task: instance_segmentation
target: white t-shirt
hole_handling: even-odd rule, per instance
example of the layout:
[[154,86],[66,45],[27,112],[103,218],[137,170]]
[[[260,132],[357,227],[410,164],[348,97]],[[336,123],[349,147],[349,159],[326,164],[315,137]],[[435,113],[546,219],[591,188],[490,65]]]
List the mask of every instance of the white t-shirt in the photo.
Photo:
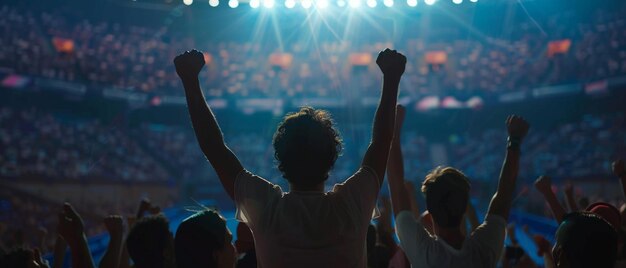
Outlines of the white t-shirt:
[[253,233],[257,253],[258,267],[274,268],[283,267],[356,267],[363,268],[367,266],[366,242],[367,230],[374,210],[380,186],[377,175],[371,168],[363,167],[343,183],[335,185],[332,191],[326,193],[308,192],[294,192],[284,193],[281,188],[245,170],[238,175],[235,182],[235,201],[237,208],[236,219],[248,224]]
[[457,267],[474,268],[484,268],[495,267],[500,257],[504,244],[506,221],[502,217],[495,215],[491,215],[487,216],[484,222],[472,232],[470,236],[466,238],[461,249],[455,249],[442,240],[430,235],[416,219],[411,211],[402,211],[396,218],[396,231],[403,249],[413,268],[440,267],[446,267],[453,268]]

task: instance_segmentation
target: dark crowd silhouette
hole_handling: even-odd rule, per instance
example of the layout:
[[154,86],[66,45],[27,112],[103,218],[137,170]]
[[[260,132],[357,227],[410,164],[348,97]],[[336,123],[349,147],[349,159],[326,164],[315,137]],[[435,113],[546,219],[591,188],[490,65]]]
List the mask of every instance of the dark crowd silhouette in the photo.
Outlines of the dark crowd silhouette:
[[[371,130],[371,140],[358,170],[326,191],[325,184],[343,147],[343,142],[330,112],[307,106],[287,114],[278,125],[272,141],[275,162],[289,189],[284,189],[248,170],[227,145],[217,120],[202,91],[199,75],[205,64],[204,54],[196,50],[187,51],[174,59],[175,68],[184,88],[190,117],[200,149],[217,174],[224,190],[236,205],[235,217],[239,222],[236,242],[219,210],[202,208],[182,221],[173,234],[170,230],[170,223],[159,207],[147,200],[141,201],[134,217],[110,216],[102,220],[110,239],[105,254],[97,265],[102,268],[125,267],[149,268],[170,267],[537,267],[528,257],[535,252],[526,252],[519,246],[514,227],[508,221],[515,198],[518,173],[526,167],[520,166],[530,125],[522,116],[508,115],[501,130],[508,139],[489,141],[500,146],[504,155],[497,186],[482,223],[470,199],[472,184],[462,170],[449,166],[431,167],[420,187],[425,199],[425,212],[417,204],[415,187],[406,177],[419,175],[412,170],[405,171],[401,139],[406,110],[397,102],[407,58],[396,50],[386,49],[379,53],[376,62],[382,74],[382,88]],[[575,200],[571,184],[566,188],[567,208],[556,197],[549,176],[540,176],[534,185],[545,198],[558,223],[553,246],[547,239],[524,228],[535,243],[546,267],[620,267],[625,256],[623,248],[626,207],[617,208],[608,202],[586,203]],[[67,248],[72,267],[96,267],[88,245],[85,221],[71,204],[66,203],[59,209],[56,224],[57,237],[52,249],[51,263],[42,257],[44,246],[3,248],[0,267],[62,267]],[[615,160],[612,169],[626,193],[626,168],[622,160]],[[377,208],[380,190],[387,183],[391,199],[383,198],[381,209]],[[377,225],[370,224],[375,217]]]

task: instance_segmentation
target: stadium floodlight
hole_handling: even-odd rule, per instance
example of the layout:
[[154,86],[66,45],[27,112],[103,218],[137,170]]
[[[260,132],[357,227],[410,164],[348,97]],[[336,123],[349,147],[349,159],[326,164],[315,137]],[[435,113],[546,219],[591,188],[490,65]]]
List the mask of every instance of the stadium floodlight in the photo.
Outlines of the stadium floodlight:
[[219,4],[219,0],[209,0],[209,5],[212,7],[217,7]]
[[418,2],[417,0],[407,0],[407,5],[411,7],[413,7],[417,6]]
[[353,8],[357,8],[360,7],[361,3],[361,1],[359,0],[349,0],[348,2],[349,6]]
[[384,0],[383,3],[386,7],[392,7],[394,5],[394,1],[392,0]]
[[457,4],[462,4],[463,2],[463,0],[452,0],[453,3],[459,5]]
[[436,0],[424,0],[425,4],[430,5],[431,5],[435,4]]
[[229,6],[229,7],[233,8],[237,8],[239,5],[239,1],[237,0],[229,0],[228,4]]
[[293,6],[294,8],[296,4],[295,0],[286,0],[285,3],[285,7],[289,9],[293,8]]
[[328,7],[329,5],[329,1],[327,0],[318,0],[317,3],[317,7],[321,9],[324,9]]
[[273,0],[264,0],[263,2],[263,6],[266,8],[270,8],[274,7],[275,1]]
[[377,4],[376,0],[367,0],[366,3],[369,7],[373,8],[377,6]]
[[305,9],[309,9],[312,5],[313,4],[311,0],[303,0],[302,3],[301,2],[303,8]]
[[260,5],[260,0],[250,0],[249,4],[251,8],[254,8],[255,9],[259,7]]
[[341,0],[337,1],[337,6],[341,7],[345,7],[346,5],[346,1],[344,0]]
[[183,0],[183,3],[188,6],[192,4],[193,4],[193,0]]

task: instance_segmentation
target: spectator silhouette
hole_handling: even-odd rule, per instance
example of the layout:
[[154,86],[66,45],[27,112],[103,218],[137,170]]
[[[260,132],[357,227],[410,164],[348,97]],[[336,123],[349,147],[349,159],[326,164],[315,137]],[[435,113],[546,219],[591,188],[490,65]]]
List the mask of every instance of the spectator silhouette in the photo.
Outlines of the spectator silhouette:
[[228,195],[235,201],[237,208],[236,219],[248,224],[253,233],[259,267],[363,267],[367,266],[366,236],[386,167],[388,153],[392,138],[399,84],[406,65],[406,56],[388,49],[378,54],[377,63],[384,76],[382,93],[375,117],[371,143],[362,161],[361,168],[343,183],[335,185],[331,192],[324,192],[324,185],[341,149],[341,140],[329,113],[306,106],[295,113],[288,114],[279,125],[273,141],[278,168],[289,183],[290,191],[285,193],[281,188],[244,169],[238,159],[226,145],[217,121],[206,102],[200,86],[198,75],[205,64],[203,54],[195,50],[177,56],[174,60],[177,72],[184,86],[191,120],[201,149],[215,170]]
[[175,263],[173,234],[169,231],[169,221],[162,215],[153,215],[144,217],[137,221],[130,230],[126,242],[127,250],[136,268],[169,268],[176,267]]
[[468,205],[470,185],[468,178],[460,171],[451,167],[439,167],[427,174],[421,189],[426,198],[426,206],[432,218],[434,236],[430,235],[416,217],[416,211],[412,211],[410,197],[405,186],[403,160],[400,145],[400,133],[405,113],[403,108],[399,106],[394,140],[390,154],[388,175],[393,208],[396,220],[396,228],[401,246],[413,267],[496,267],[503,247],[506,223],[511,205],[519,167],[520,145],[528,130],[529,126],[523,118],[516,116],[509,116],[505,122],[509,136],[506,154],[497,191],[493,197],[483,224],[479,226],[466,238],[460,227]]
[[232,244],[232,233],[227,228],[225,219],[219,214],[212,210],[205,210],[195,214],[184,220],[177,229],[175,239],[175,245],[176,259],[178,268],[209,267],[234,267],[236,255],[235,247]]

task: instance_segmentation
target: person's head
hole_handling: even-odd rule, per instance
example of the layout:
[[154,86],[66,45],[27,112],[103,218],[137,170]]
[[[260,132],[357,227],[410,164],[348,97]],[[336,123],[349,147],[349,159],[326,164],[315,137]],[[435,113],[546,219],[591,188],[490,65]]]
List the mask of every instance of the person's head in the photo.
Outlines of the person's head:
[[338,131],[333,127],[334,123],[330,115],[327,111],[311,108],[313,107],[302,107],[298,112],[287,114],[279,125],[273,139],[273,146],[275,150],[275,158],[278,163],[278,168],[281,172],[284,178],[288,180],[290,184],[302,187],[311,187],[316,186],[324,182],[328,177],[329,173],[342,149],[342,141]]
[[254,250],[254,242],[253,235],[246,223],[240,222],[238,224],[236,234],[237,232],[237,239],[235,242],[235,246],[238,253],[244,253],[251,250]]
[[610,268],[614,266],[617,254],[617,234],[614,228],[606,221],[593,213],[587,212],[575,212],[566,215],[556,231],[556,243],[553,248],[552,253],[557,267],[562,268],[594,267],[599,268]]
[[427,208],[432,217],[436,228],[459,228],[464,214],[466,210],[469,197],[470,184],[468,178],[460,171],[451,167],[437,167],[426,176],[422,186],[422,191],[425,195]]
[[621,215],[619,210],[614,206],[608,203],[602,202],[597,202],[588,206],[585,210],[593,213],[597,215],[606,221],[610,224],[616,229],[620,228],[621,224]]
[[0,256],[0,267],[23,268],[35,268],[44,267],[36,259],[34,250],[23,248],[15,248]]
[[184,220],[179,226],[176,232],[175,239],[175,244],[176,260],[178,268],[205,267],[234,267],[236,256],[235,248],[232,244],[232,235],[226,225],[225,219],[219,214],[212,210],[205,210],[195,214]]
[[163,215],[153,215],[144,217],[137,221],[130,230],[126,242],[129,255],[137,268],[160,267],[174,267],[174,255],[173,238],[169,228],[169,222]]

